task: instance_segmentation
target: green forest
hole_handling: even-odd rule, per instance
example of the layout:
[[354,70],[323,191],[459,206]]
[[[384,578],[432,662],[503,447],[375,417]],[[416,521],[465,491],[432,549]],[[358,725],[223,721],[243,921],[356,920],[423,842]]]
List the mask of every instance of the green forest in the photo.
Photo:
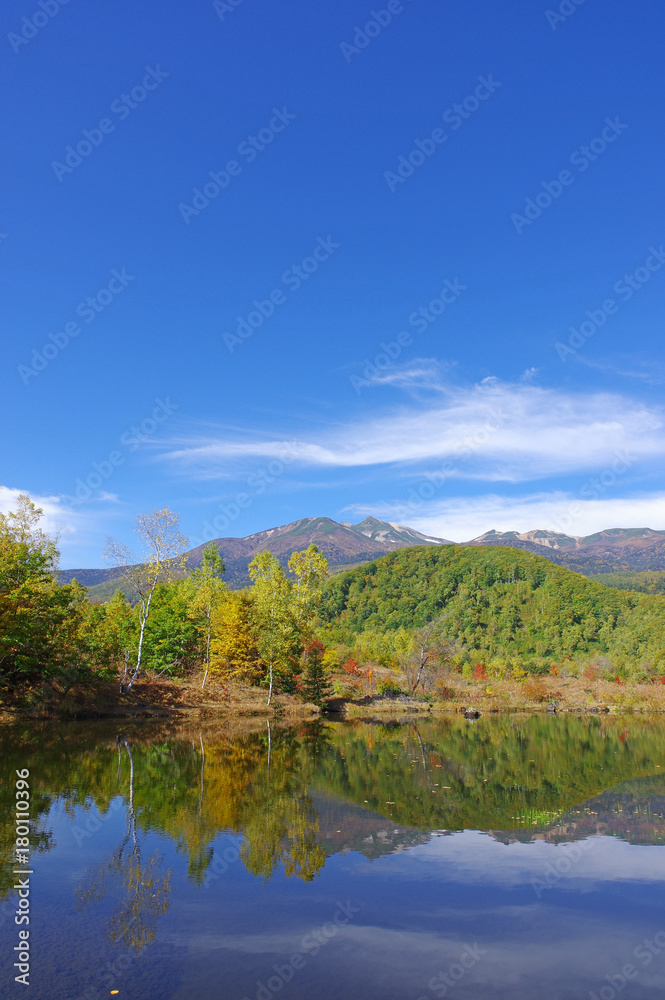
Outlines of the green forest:
[[630,571],[626,570],[609,573],[594,574],[590,578],[605,586],[619,589],[652,594],[665,594],[665,571]]
[[349,644],[361,634],[388,634],[414,630],[439,617],[443,633],[460,644],[460,656],[519,659],[523,666],[537,673],[562,660],[605,658],[609,666],[647,675],[651,672],[665,673],[665,598],[622,591],[606,587],[537,556],[509,548],[444,546],[404,549],[331,579],[323,594],[318,614],[329,638]]
[[[265,689],[268,705],[274,693],[283,692],[323,706],[332,693],[345,694],[341,680],[359,678],[351,692],[404,688],[425,695],[428,680],[454,673],[470,679],[481,664],[490,676],[517,679],[550,672],[575,676],[592,664],[598,675],[653,683],[665,678],[665,596],[607,587],[527,552],[501,547],[436,546],[404,549],[330,578],[326,560],[314,545],[291,555],[286,572],[270,552],[260,552],[248,567],[252,586],[236,592],[224,585],[224,564],[214,544],[206,548],[200,567],[188,571],[184,561],[187,541],[179,532],[179,517],[167,508],[137,518],[136,531],[143,545],[139,558],[111,539],[106,554],[122,571],[125,587],[105,602],[91,602],[77,581],[61,586],[57,577],[58,545],[40,529],[41,512],[23,495],[15,512],[0,516],[0,692],[5,702],[20,697],[29,702],[102,683],[116,684],[124,695],[143,677],[168,680],[186,679],[221,691],[233,682]],[[401,680],[386,680],[386,670]]]

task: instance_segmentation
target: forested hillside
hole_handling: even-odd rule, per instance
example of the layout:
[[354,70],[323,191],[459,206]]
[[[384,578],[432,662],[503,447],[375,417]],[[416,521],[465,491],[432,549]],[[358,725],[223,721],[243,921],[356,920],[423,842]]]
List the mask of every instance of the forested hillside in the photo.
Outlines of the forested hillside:
[[468,649],[489,656],[558,658],[590,654],[607,655],[617,664],[643,664],[652,668],[665,668],[665,598],[609,589],[543,558],[505,547],[469,547],[447,546],[436,548],[415,548],[396,552],[330,580],[324,592],[319,611],[320,620],[335,641],[351,643],[359,633],[387,633],[416,628],[442,616],[442,632]]
[[665,594],[665,571],[624,571],[622,572],[605,573],[594,575],[590,578],[605,586],[619,589],[651,594]]
[[404,548],[330,578],[326,559],[314,544],[290,555],[286,571],[269,551],[258,552],[249,565],[251,588],[234,592],[223,583],[224,565],[214,544],[205,550],[200,567],[186,570],[186,540],[179,532],[178,515],[166,508],[137,517],[137,531],[145,546],[145,561],[136,561],[125,548],[110,540],[109,551],[117,561],[132,604],[119,592],[103,603],[90,604],[83,586],[58,583],[56,544],[38,528],[42,512],[23,494],[15,512],[0,516],[0,701],[56,699],[103,682],[117,682],[124,697],[141,677],[184,680],[198,677],[202,691],[208,681],[224,692],[232,684],[266,688],[269,705],[274,691],[294,695],[314,704],[325,705],[331,693],[348,698],[406,690],[449,699],[449,677],[522,680],[531,673],[651,684],[665,679],[665,596],[608,588],[540,557],[513,548],[447,545]]

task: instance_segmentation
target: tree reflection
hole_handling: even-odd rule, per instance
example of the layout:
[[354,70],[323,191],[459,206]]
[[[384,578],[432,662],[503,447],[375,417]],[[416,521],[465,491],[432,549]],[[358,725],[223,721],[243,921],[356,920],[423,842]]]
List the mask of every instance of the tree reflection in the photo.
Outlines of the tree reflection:
[[241,859],[252,874],[266,881],[270,879],[279,865],[283,864],[286,877],[298,877],[310,882],[325,866],[325,853],[317,841],[318,819],[306,787],[308,774],[298,756],[299,745],[290,741],[280,741],[276,748],[276,760],[273,760],[271,728],[267,721],[267,752],[265,760],[265,774],[260,763],[252,789],[252,799],[245,804],[243,829],[246,838],[240,853]]
[[[603,822],[614,834],[636,842],[662,842],[665,838],[664,792],[659,767],[665,754],[665,729],[658,719],[506,717],[469,723],[460,717],[389,727],[361,723],[336,725],[321,721],[294,730],[263,722],[262,731],[232,735],[222,727],[174,731],[173,725],[137,724],[119,737],[106,726],[13,727],[0,730],[0,752],[10,771],[28,757],[31,762],[31,851],[51,850],[48,812],[57,802],[70,819],[77,844],[99,835],[100,818],[111,815],[122,793],[126,820],[114,851],[86,875],[76,892],[82,906],[105,899],[109,912],[108,939],[138,951],[154,938],[157,920],[170,904],[170,874],[145,842],[150,833],[168,837],[185,860],[189,880],[203,886],[221,852],[220,835],[235,834],[236,847],[226,849],[255,876],[267,881],[278,873],[310,882],[322,871],[327,851],[362,844],[373,817],[390,817],[396,826],[422,831],[468,829],[573,837],[593,831],[581,813],[582,805],[623,782],[641,782],[624,791],[631,796],[613,815],[609,806]],[[12,891],[11,861],[15,837],[13,782],[0,782],[0,857],[7,863],[0,875],[0,900]],[[320,796],[349,807],[342,831],[330,830],[330,815],[322,812],[321,827],[314,803]]]
[[92,869],[74,889],[81,906],[101,901],[111,889],[120,889],[120,902],[106,925],[106,935],[113,944],[120,944],[138,953],[155,938],[157,918],[168,910],[171,889],[169,871],[160,871],[161,859],[156,853],[143,859],[134,804],[134,760],[127,739],[118,737],[119,756],[123,748],[129,757],[129,795],[126,810],[126,825],[123,840],[109,858]]

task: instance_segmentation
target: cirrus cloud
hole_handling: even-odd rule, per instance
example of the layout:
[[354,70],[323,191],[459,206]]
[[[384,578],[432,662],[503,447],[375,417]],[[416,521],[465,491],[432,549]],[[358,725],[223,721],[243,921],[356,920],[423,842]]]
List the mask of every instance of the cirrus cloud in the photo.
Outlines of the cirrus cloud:
[[351,418],[296,434],[286,427],[272,434],[196,433],[172,443],[164,457],[182,472],[205,479],[227,477],[230,469],[250,460],[278,458],[286,447],[297,452],[296,462],[302,466],[321,469],[403,465],[410,467],[452,459],[456,477],[518,483],[594,469],[612,461],[618,451],[629,451],[636,461],[657,461],[665,454],[663,408],[648,406],[622,395],[606,393],[575,393],[538,386],[526,380],[508,384],[492,378],[470,387],[437,386],[434,398],[410,402],[377,416]]

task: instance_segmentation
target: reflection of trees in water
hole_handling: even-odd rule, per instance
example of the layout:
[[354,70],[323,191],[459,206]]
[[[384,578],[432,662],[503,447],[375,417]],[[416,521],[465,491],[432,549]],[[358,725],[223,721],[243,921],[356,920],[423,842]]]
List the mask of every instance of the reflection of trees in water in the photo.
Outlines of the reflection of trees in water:
[[118,737],[118,777],[120,772],[120,755],[123,747],[129,757],[129,795],[126,810],[126,826],[123,840],[107,860],[94,867],[75,888],[75,893],[82,906],[102,900],[110,890],[120,887],[120,902],[107,923],[106,933],[109,940],[138,952],[154,939],[157,918],[168,910],[170,895],[170,871],[160,871],[161,859],[155,854],[143,859],[134,804],[134,760],[127,739]]
[[245,841],[239,855],[252,875],[269,880],[279,865],[283,863],[285,875],[298,877],[310,881],[321,871],[325,863],[325,853],[316,839],[318,831],[318,818],[309,795],[305,793],[295,795],[287,788],[268,788],[263,796],[265,811],[263,817],[259,811],[251,817],[244,831]]
[[459,717],[391,727],[357,725],[336,730],[332,751],[320,760],[316,776],[316,787],[368,806],[401,825],[423,829],[466,829],[499,830],[519,829],[527,824],[532,833],[553,825],[562,812],[619,783],[652,774],[665,753],[665,728],[659,720],[631,719],[630,723],[604,718],[509,716],[497,719],[485,718],[471,724]]
[[[151,939],[158,916],[166,910],[170,891],[169,878],[154,855],[146,856],[145,836],[153,832],[169,837],[186,860],[189,879],[202,886],[219,848],[219,834],[230,832],[244,836],[239,860],[255,875],[267,880],[280,870],[290,877],[312,879],[322,870],[325,858],[310,789],[392,818],[399,826],[420,829],[518,829],[546,816],[548,829],[555,827],[554,817],[622,782],[656,774],[665,752],[665,728],[661,721],[539,716],[487,718],[471,724],[459,717],[388,728],[360,723],[337,726],[321,721],[293,730],[264,725],[263,732],[231,737],[222,729],[176,735],[147,725],[135,728],[134,735],[110,739],[99,726],[58,726],[58,738],[44,728],[0,730],[0,755],[11,761],[17,744],[40,780],[30,804],[33,818],[45,815],[56,800],[80,824],[79,808],[95,806],[103,816],[122,792],[127,825],[115,852],[86,877],[78,892],[82,902],[122,896],[108,927],[113,940],[140,948]],[[9,859],[13,843],[13,783],[0,784],[0,854]],[[624,809],[611,830],[629,838],[634,824]],[[640,840],[649,839],[648,829],[665,831],[661,814],[640,827]],[[48,823],[40,822],[43,848],[50,849]],[[99,829],[99,822],[91,815],[85,830]],[[354,821],[350,816],[347,831],[353,841]],[[0,894],[12,884],[0,877]]]
[[279,865],[283,863],[285,874],[309,881],[317,875],[325,864],[325,855],[316,838],[318,831],[318,818],[306,788],[306,777],[302,770],[298,758],[294,759],[288,751],[300,747],[287,747],[286,755],[280,752],[281,746],[277,746],[277,764],[273,760],[271,727],[267,720],[267,753],[265,761],[265,774],[257,773],[253,782],[251,798],[246,807],[243,829],[245,839],[240,856],[248,870],[255,876],[269,880]]

